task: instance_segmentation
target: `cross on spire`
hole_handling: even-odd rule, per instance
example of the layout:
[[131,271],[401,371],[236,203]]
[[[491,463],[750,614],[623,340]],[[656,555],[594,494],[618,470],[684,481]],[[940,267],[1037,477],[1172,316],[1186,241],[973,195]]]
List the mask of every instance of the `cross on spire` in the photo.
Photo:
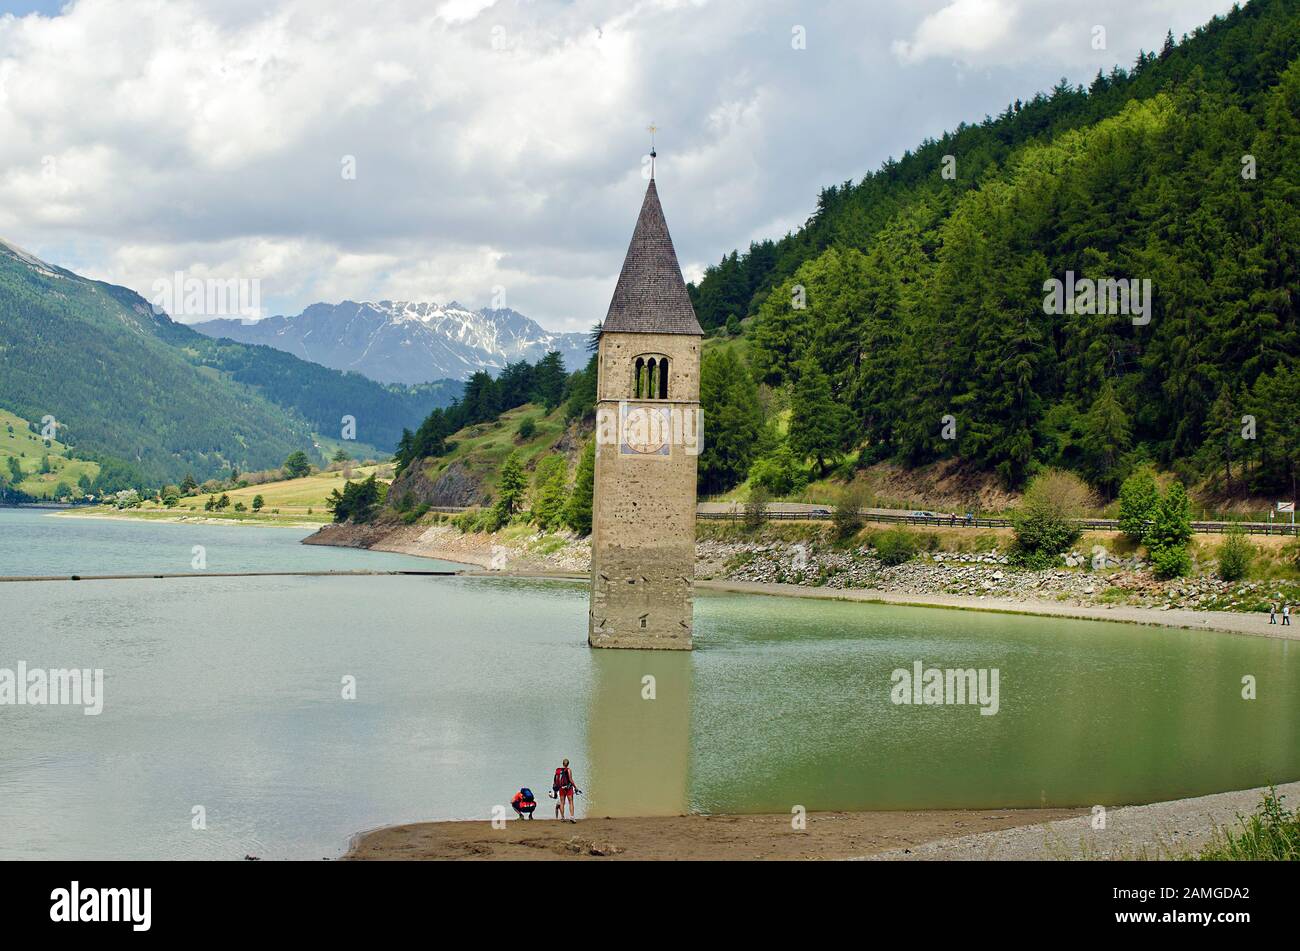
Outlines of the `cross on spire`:
[[651,162],[651,180],[654,180],[654,166],[657,153],[655,149],[655,144],[654,137],[658,127],[653,123],[646,128],[651,137],[651,148],[650,152]]

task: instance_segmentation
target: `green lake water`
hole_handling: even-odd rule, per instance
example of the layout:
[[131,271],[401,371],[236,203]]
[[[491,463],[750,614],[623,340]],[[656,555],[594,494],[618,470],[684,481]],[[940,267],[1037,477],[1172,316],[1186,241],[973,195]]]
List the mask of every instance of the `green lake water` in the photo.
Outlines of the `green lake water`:
[[[579,584],[505,579],[378,576],[0,583],[0,668],[103,668],[105,701],[99,717],[65,706],[0,706],[0,857],[137,858],[337,857],[357,830],[410,820],[488,818],[521,784],[542,795],[561,756],[570,758],[580,787],[579,813],[608,815],[816,809],[1120,805],[1300,779],[1300,645],[1266,638],[968,612],[703,593],[697,599],[697,650],[689,654],[589,650],[585,643],[586,590]],[[209,571],[436,566],[427,560],[298,545],[302,530],[91,521],[0,511],[0,575],[187,570],[193,543],[207,545]],[[982,717],[977,706],[910,706],[890,702],[891,671],[927,666],[998,669],[999,712]],[[1258,700],[1242,700],[1242,677],[1256,679]],[[207,829],[191,828],[195,807],[204,808]],[[356,699],[342,698],[344,677],[356,681]]]

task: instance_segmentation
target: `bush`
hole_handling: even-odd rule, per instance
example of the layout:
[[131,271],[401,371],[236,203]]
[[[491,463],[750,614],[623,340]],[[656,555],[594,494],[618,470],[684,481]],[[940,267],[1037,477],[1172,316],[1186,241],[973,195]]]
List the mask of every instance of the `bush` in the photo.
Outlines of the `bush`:
[[892,566],[902,564],[912,559],[916,555],[918,548],[917,540],[913,534],[903,529],[894,529],[879,533],[873,539],[873,543],[877,557],[882,563]]
[[1057,557],[1077,541],[1082,533],[1077,521],[1084,516],[1093,503],[1093,496],[1086,483],[1071,473],[1058,470],[1048,470],[1033,479],[1026,490],[1020,506],[1011,514],[1016,539],[1012,551],[1012,562],[1024,567],[1045,568],[1054,564]]
[[761,486],[751,486],[744,510],[744,525],[753,531],[759,528],[767,521],[767,513],[770,497],[766,489]]
[[474,531],[480,515],[480,509],[477,507],[470,507],[455,515],[452,519],[452,523],[457,529],[463,533],[469,533]]
[[867,506],[869,499],[866,489],[860,484],[851,484],[841,492],[832,514],[832,520],[836,537],[842,540],[856,535],[866,522],[860,511]]
[[529,416],[522,419],[517,428],[516,433],[517,438],[521,441],[529,439],[536,433],[536,423],[533,417]]
[[1191,569],[1191,559],[1186,546],[1162,546],[1152,549],[1150,553],[1156,578],[1166,580],[1183,576],[1189,573]]
[[1300,814],[1284,808],[1275,789],[1271,786],[1254,814],[1248,818],[1239,819],[1240,831],[1221,830],[1212,842],[1203,849],[1199,856],[1200,860],[1219,861],[1300,861]]
[[414,524],[427,513],[430,507],[428,503],[423,503],[415,507],[406,509],[400,516],[403,523],[407,525]]
[[1218,573],[1222,580],[1232,582],[1245,577],[1255,554],[1254,546],[1248,541],[1243,530],[1239,528],[1233,528],[1219,547],[1218,552]]
[[803,488],[807,481],[806,474],[786,443],[782,442],[774,451],[756,461],[751,465],[748,475],[751,485],[763,486],[773,497],[786,497]]

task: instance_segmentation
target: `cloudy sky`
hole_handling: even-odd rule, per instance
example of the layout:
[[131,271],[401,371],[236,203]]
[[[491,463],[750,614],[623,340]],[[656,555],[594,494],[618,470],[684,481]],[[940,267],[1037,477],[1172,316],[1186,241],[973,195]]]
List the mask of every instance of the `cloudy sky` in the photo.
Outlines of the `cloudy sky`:
[[[1232,6],[1230,0],[845,0],[817,3],[750,0],[199,0],[0,0],[0,237],[52,262],[153,295],[154,282],[177,271],[203,278],[259,280],[264,314],[295,313],[316,300],[409,299],[488,305],[500,287],[508,304],[553,329],[580,330],[603,318],[642,195],[648,125],[657,125],[659,191],[688,280],[732,248],[797,227],[811,213],[819,187],[860,176],[924,139],[1048,88],[1062,75],[1077,83],[1160,44],[1169,27],[1179,35]],[[1105,28],[1105,50],[1093,49],[1096,26]]]

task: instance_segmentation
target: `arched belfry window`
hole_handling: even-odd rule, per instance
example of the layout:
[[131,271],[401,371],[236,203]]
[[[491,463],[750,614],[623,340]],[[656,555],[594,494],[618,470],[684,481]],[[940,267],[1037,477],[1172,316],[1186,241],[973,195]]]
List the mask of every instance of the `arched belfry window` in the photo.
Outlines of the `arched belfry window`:
[[668,385],[669,367],[670,362],[667,357],[659,355],[641,355],[634,362],[633,396],[637,399],[667,399],[669,391]]

